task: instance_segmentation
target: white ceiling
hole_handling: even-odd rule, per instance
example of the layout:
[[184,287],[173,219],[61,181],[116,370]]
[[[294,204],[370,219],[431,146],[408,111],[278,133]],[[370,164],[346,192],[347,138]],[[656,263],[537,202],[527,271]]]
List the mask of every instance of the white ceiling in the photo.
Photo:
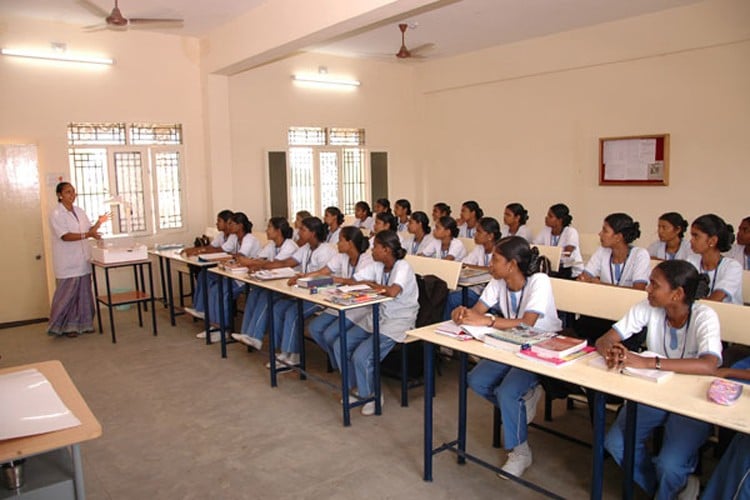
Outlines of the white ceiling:
[[[397,52],[401,42],[398,22],[408,22],[412,27],[406,32],[406,46],[413,47],[428,44],[435,44],[424,55],[430,58],[445,57],[493,46],[654,12],[697,2],[701,0],[465,0],[453,1],[447,0],[440,8],[402,17],[387,19],[361,30],[308,49],[322,52],[353,57],[378,55],[389,57]],[[253,9],[269,0],[120,0],[120,8],[124,17],[151,17],[184,18],[184,28],[174,29],[153,29],[158,32],[200,37],[238,15]],[[0,17],[11,16],[30,17],[84,26],[101,22],[85,4],[93,4],[107,11],[111,10],[115,0],[0,0]]]

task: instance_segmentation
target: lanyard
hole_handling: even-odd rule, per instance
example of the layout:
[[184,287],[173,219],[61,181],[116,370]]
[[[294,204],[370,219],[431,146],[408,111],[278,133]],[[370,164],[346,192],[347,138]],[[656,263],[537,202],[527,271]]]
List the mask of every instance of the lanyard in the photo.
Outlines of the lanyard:
[[745,264],[744,269],[746,270],[750,270],[750,256],[746,255],[744,261],[745,259]]
[[410,252],[414,255],[416,255],[419,248],[419,246],[421,242],[416,241],[416,236],[414,240],[412,243],[412,252]]
[[506,310],[510,319],[516,319],[519,317],[520,309],[523,299],[527,282],[525,282],[520,292],[520,297],[515,296],[517,292],[510,291],[507,287],[507,282],[506,285],[506,295],[505,293]]
[[307,274],[310,264],[311,260],[312,260],[313,251],[310,247],[304,266],[303,267],[303,274]]
[[[723,259],[723,255],[719,260],[716,267],[713,271],[713,276],[711,282],[710,290],[709,295],[713,293],[718,275],[718,271]],[[705,273],[707,274],[711,271],[706,271],[703,267],[703,260],[701,259],[700,265],[700,269],[701,273]]]
[[485,263],[485,267],[488,267],[492,256],[492,253],[485,253],[484,261]]
[[476,226],[473,228],[469,228],[467,224],[466,235],[467,238],[472,238],[474,235],[476,231]]
[[625,267],[629,258],[632,248],[633,247],[629,247],[626,257],[625,261],[621,264],[617,264],[613,263],[613,255],[614,254],[610,253],[609,265],[610,269],[610,280],[612,284],[619,286],[623,276]]
[[560,235],[555,235],[551,234],[550,237],[551,242],[551,246],[558,246],[561,236],[562,232]]
[[676,351],[679,346],[678,332],[684,329],[685,334],[681,353],[678,359],[684,358],[687,342],[687,336],[690,323],[692,316],[692,307],[691,305],[685,325],[680,328],[670,327],[665,313],[664,326],[665,335],[663,337],[663,350],[667,358],[671,358],[670,353],[667,348],[666,339],[666,333],[669,332],[670,339],[669,348],[672,351]]
[[381,285],[388,286],[389,284],[390,276],[392,271],[386,272],[384,268],[383,273],[381,280]]
[[346,278],[351,278],[353,275],[358,265],[361,255],[362,254],[358,254],[353,268],[350,262],[350,259],[347,258],[346,263],[347,266],[345,279]]

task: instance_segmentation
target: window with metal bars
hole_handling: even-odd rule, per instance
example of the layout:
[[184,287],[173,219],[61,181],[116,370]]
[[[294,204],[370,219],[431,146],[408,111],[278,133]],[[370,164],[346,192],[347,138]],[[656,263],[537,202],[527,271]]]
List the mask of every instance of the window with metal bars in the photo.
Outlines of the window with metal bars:
[[77,203],[92,217],[106,212],[112,212],[112,219],[100,229],[103,234],[146,234],[162,230],[178,229],[183,227],[182,146],[182,128],[180,124],[170,125],[148,124],[114,124],[78,123],[68,125],[69,158],[71,173],[71,182],[75,185],[78,195]]
[[288,191],[290,203],[290,214],[294,214],[301,210],[306,210],[319,215],[329,206],[339,207],[344,214],[353,214],[355,204],[359,201],[367,199],[367,195],[370,191],[370,180],[366,162],[366,151],[364,147],[365,129],[350,128],[290,127],[289,132]]

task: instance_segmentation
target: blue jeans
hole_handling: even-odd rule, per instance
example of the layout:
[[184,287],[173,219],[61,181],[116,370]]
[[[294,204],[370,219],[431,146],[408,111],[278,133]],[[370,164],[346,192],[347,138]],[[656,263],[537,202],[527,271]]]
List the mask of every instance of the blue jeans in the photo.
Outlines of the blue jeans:
[[[348,327],[346,332],[347,340],[347,360],[349,372],[349,389],[357,386],[359,397],[368,397],[374,394],[373,365],[373,348],[372,333],[368,332],[347,320]],[[381,362],[397,343],[392,339],[380,333],[379,337],[380,355]],[[342,366],[340,356],[340,337],[337,337],[332,346],[335,360],[337,366]]]
[[273,310],[274,332],[277,348],[282,352],[295,353],[299,353],[301,348],[300,342],[299,329],[300,322],[304,322],[304,320],[323,308],[322,306],[308,301],[303,301],[302,306],[302,318],[300,318],[297,300],[281,299],[274,304]]
[[223,285],[223,297],[219,298],[219,280],[224,278],[216,276],[219,279],[209,279],[208,297],[209,311],[209,317],[212,322],[219,324],[221,319],[219,309],[221,299],[224,303],[224,321],[223,328],[232,330],[233,325],[233,312],[232,310],[233,302],[243,290],[244,285],[233,279],[228,281],[224,280]]
[[331,364],[334,369],[339,369],[335,359],[333,348],[334,343],[339,336],[338,315],[323,313],[312,321],[308,327],[310,334],[315,341],[326,353]]
[[[269,290],[261,288],[254,288],[248,295],[244,312],[241,329],[241,333],[245,334],[262,341],[268,326],[269,311],[268,302],[269,296],[273,293]],[[277,296],[273,298],[277,301]]]
[[[208,273],[206,268],[201,268],[196,278],[196,282],[192,298],[193,308],[200,312],[205,312],[203,298],[203,280],[207,275],[207,284],[210,291],[211,286],[215,286],[220,276]],[[210,296],[209,298],[209,304],[210,302]]]
[[[712,428],[710,424],[645,405],[638,405],[635,429],[634,480],[649,495],[655,495],[657,499],[674,499],[686,484],[688,476],[692,473],[697,463],[699,447],[706,441]],[[623,464],[626,411],[622,410],[605,438],[605,447],[619,465]],[[664,427],[663,443],[659,455],[652,457],[646,446],[646,441],[655,428],[660,426]]]
[[500,408],[503,424],[504,448],[510,450],[527,441],[526,405],[522,398],[529,390],[538,384],[539,378],[536,374],[488,360],[481,360],[468,375],[468,384],[471,389],[494,405]]
[[737,434],[732,440],[714,471],[702,495],[702,500],[727,499],[750,500],[750,435],[744,434]]

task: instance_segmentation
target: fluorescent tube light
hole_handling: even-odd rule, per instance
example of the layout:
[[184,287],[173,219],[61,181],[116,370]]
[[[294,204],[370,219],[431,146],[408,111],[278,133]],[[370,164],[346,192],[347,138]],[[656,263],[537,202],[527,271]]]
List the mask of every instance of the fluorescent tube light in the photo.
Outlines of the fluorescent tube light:
[[62,53],[43,52],[31,50],[1,48],[0,54],[10,56],[35,59],[58,61],[80,63],[107,65],[114,65],[114,60],[110,58],[97,57],[78,55],[73,55]]
[[311,83],[326,86],[333,86],[356,87],[360,86],[360,81],[352,79],[345,79],[330,77],[326,74],[296,74],[291,77],[295,81],[305,83]]

